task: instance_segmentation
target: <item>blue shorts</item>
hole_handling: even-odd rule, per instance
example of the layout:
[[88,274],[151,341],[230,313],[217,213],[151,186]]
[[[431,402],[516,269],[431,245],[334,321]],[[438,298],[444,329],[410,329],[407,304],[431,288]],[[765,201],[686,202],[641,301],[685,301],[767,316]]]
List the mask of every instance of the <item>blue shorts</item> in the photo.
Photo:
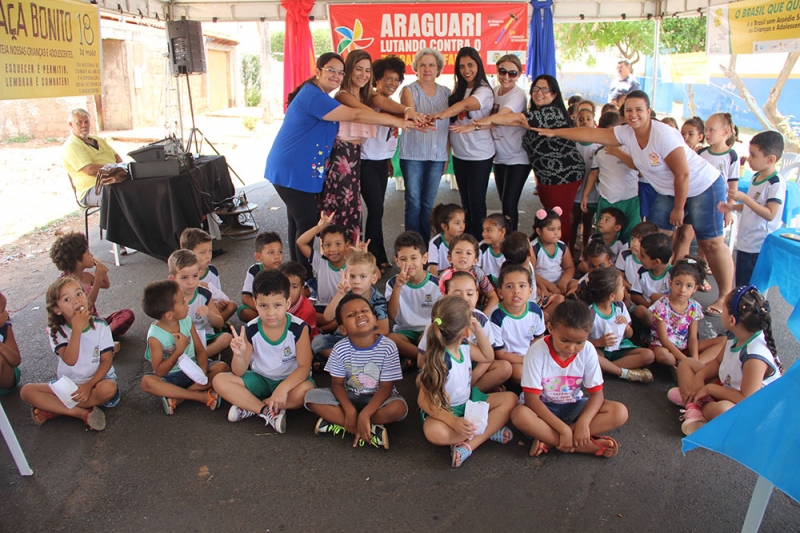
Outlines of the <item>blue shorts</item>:
[[582,398],[573,403],[559,403],[543,401],[544,405],[557,417],[566,424],[570,425],[575,422],[588,402],[588,398]]
[[[176,370],[178,371],[168,373],[168,374],[160,378],[164,382],[185,389],[187,389],[196,383],[181,370]],[[213,365],[222,362],[220,361],[208,361],[208,368],[210,369]],[[155,372],[148,372],[147,374],[155,375]]]
[[[684,223],[693,225],[698,240],[709,240],[723,235],[723,215],[717,208],[717,204],[721,201],[727,201],[727,184],[721,175],[705,191],[694,197],[687,198],[685,209]],[[669,220],[671,211],[674,207],[674,196],[663,195],[659,193],[652,206],[648,215],[648,220],[654,223],[661,229],[672,231],[674,227]]]

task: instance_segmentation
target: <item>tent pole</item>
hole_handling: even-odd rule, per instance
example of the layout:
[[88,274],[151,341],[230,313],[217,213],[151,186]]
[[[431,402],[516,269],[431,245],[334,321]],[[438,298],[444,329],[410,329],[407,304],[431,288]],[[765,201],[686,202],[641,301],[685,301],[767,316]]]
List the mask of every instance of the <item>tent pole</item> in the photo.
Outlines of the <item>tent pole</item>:
[[759,476],[754,489],[742,529],[742,533],[756,533],[759,529],[773,490],[774,485],[764,477]]
[[[653,77],[651,98],[652,104],[652,108],[656,109],[656,103],[658,72],[660,57],[660,35],[662,18],[659,12],[655,18],[654,39],[654,43],[653,47],[654,51]],[[658,1],[657,6],[660,12],[661,2]]]

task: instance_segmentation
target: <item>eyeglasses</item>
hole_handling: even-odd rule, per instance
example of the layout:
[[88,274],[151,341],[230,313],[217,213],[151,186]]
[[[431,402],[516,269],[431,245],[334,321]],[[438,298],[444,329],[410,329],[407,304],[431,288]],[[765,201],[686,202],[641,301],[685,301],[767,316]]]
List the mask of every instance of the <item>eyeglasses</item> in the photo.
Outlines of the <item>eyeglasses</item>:
[[512,79],[514,79],[519,75],[519,71],[513,70],[508,70],[504,68],[499,68],[497,73],[501,76],[507,76]]
[[343,76],[345,75],[345,71],[343,70],[339,70],[331,67],[327,67],[323,69],[322,70],[326,71],[331,74],[334,74],[339,76]]
[[542,87],[534,86],[531,90],[532,93],[536,93],[540,92],[543,94],[548,94],[552,92],[550,88],[546,87]]

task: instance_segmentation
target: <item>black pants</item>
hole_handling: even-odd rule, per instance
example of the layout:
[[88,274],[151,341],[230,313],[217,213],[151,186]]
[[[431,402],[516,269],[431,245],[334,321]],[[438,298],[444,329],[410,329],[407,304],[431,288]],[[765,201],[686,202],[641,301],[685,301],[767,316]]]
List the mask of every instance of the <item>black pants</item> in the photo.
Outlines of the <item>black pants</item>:
[[509,218],[512,231],[518,231],[519,211],[518,206],[521,195],[531,169],[530,164],[518,164],[514,165],[494,164],[494,171],[495,179],[498,195],[501,201],[503,215]]
[[459,159],[453,156],[453,167],[461,199],[461,204],[466,214],[466,233],[473,235],[479,242],[482,237],[482,223],[487,211],[486,204],[486,196],[489,178],[492,167],[493,158],[476,161]]
[[388,180],[389,170],[389,159],[381,160],[370,160],[362,159],[360,180],[361,186],[361,192],[367,211],[362,240],[369,241],[368,251],[375,256],[378,266],[388,262],[384,241],[382,225],[384,210],[384,203]]
[[286,206],[287,212],[290,259],[298,262],[307,268],[309,279],[314,276],[310,262],[299,250],[296,245],[297,238],[318,223],[319,217],[316,206],[317,194],[305,192],[280,186],[274,185],[276,191]]

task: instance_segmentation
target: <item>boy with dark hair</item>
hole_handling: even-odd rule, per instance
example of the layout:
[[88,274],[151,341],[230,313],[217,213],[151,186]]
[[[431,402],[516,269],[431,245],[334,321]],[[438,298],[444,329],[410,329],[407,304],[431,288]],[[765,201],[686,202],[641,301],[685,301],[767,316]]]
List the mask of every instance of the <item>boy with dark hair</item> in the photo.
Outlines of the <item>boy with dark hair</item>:
[[649,307],[670,291],[669,282],[670,261],[672,254],[672,238],[664,233],[657,233],[646,236],[642,239],[640,247],[640,256],[642,265],[638,271],[638,276],[631,287],[630,294],[632,302],[636,307],[631,315],[642,324],[648,327],[652,327],[652,314],[649,310]]
[[[212,388],[212,380],[217,374],[230,370],[226,363],[218,361],[209,361],[205,350],[191,319],[188,315],[189,307],[185,297],[177,283],[172,280],[151,282],[145,289],[142,304],[143,309],[147,315],[156,320],[148,329],[145,358],[151,362],[153,371],[146,374],[142,379],[140,385],[144,392],[161,398],[162,406],[166,415],[172,415],[179,404],[186,400],[194,400],[214,410],[220,406],[221,398]],[[184,355],[196,365],[208,379],[205,385],[195,381],[196,376],[190,377],[178,366],[179,358]]]
[[222,290],[219,272],[211,263],[213,252],[212,236],[200,228],[185,228],[180,237],[180,248],[190,250],[197,256],[200,268],[200,283],[211,291],[215,303],[223,319],[228,320],[236,311],[238,307]]
[[278,270],[288,278],[290,283],[290,293],[289,291],[290,307],[288,312],[304,321],[310,327],[310,340],[313,340],[319,333],[316,321],[316,311],[313,305],[303,293],[307,275],[307,271],[305,267],[299,263],[294,261],[290,261],[280,265]]
[[438,279],[424,269],[428,256],[427,247],[421,235],[416,232],[408,231],[398,235],[394,243],[396,263],[401,272],[388,280],[385,288],[389,318],[395,321],[393,332],[388,336],[397,346],[401,357],[409,359],[411,366],[415,366],[418,352],[417,347],[422,333],[431,320],[431,310],[435,302],[442,297]]
[[232,404],[228,414],[228,421],[235,422],[257,415],[274,428],[277,433],[284,433],[286,429],[285,410],[302,407],[305,394],[315,386],[310,376],[312,361],[308,326],[300,319],[288,313],[290,284],[288,278],[277,270],[259,272],[254,280],[252,288],[258,315],[237,333],[233,328],[231,372],[218,375],[214,381],[214,386],[221,396]]
[[325,366],[325,370],[331,374],[331,388],[310,390],[305,397],[305,407],[319,416],[315,429],[315,434],[330,433],[335,434],[348,432],[354,435],[353,447],[365,442],[389,449],[388,435],[383,425],[404,419],[409,411],[406,402],[394,387],[394,382],[403,380],[397,345],[376,331],[376,317],[368,300],[361,295],[351,292],[342,297],[336,308],[336,319],[346,337],[335,345]]
[[734,204],[719,201],[718,208],[721,212],[741,211],[737,241],[735,283],[737,287],[748,285],[762,246],[767,236],[781,227],[784,202],[786,195],[786,184],[776,170],[776,164],[783,154],[784,140],[779,132],[767,131],[758,134],[752,138],[749,148],[748,164],[756,173],[746,194],[737,190],[729,193],[728,200],[742,203]]
[[258,313],[255,308],[255,302],[252,288],[254,280],[258,273],[264,270],[268,271],[277,270],[283,261],[283,244],[280,236],[274,232],[262,232],[255,238],[255,252],[254,256],[256,263],[250,266],[246,274],[242,290],[242,303],[237,312],[238,317],[244,322],[248,322],[258,317]]
[[647,221],[638,223],[632,230],[631,235],[630,246],[628,250],[624,250],[616,257],[616,267],[624,273],[623,283],[626,291],[630,291],[632,285],[639,276],[638,272],[642,265],[641,260],[641,240],[645,237],[659,232],[658,228],[654,223]]

